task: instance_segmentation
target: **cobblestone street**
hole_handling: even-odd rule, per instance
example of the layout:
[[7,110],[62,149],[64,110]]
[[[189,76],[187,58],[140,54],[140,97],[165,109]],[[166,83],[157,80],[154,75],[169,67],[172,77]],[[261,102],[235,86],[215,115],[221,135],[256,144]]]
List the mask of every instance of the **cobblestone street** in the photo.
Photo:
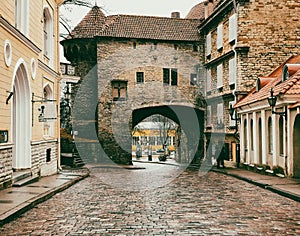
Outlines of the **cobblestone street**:
[[222,174],[211,172],[203,175],[196,171],[179,171],[177,167],[168,165],[137,163],[140,169],[126,171],[115,168],[91,168],[91,176],[83,180],[24,214],[20,218],[5,225],[0,230],[0,235],[300,235],[300,216],[298,211],[300,207],[299,203],[245,182]]

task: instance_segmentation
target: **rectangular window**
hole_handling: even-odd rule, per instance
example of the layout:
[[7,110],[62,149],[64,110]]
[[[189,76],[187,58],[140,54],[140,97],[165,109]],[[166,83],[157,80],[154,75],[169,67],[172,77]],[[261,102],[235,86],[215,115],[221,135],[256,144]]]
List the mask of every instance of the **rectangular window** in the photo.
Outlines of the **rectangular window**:
[[190,73],[190,85],[194,85],[192,86],[197,85],[197,74],[192,73],[191,75]]
[[229,17],[229,43],[234,43],[236,41],[237,37],[237,15],[236,13],[234,14],[233,15]]
[[229,85],[232,85],[236,83],[236,62],[235,58],[233,58],[229,60]]
[[217,49],[219,50],[223,48],[223,24],[219,24],[217,28]]
[[211,54],[211,33],[209,33],[206,37],[206,56],[210,56]]
[[25,35],[28,36],[29,26],[29,0],[15,0],[15,27],[19,30]]
[[206,125],[207,127],[211,127],[212,123],[211,109],[211,105],[209,105],[208,107],[207,105],[207,110],[206,121]]
[[173,86],[177,86],[178,78],[177,69],[171,69],[171,85]]
[[144,82],[144,72],[136,72],[136,83],[139,84],[143,84]]
[[223,87],[223,64],[219,64],[217,67],[217,88],[219,89]]
[[163,68],[163,81],[164,85],[168,85],[177,86],[178,84],[178,76],[177,69],[175,68],[169,69],[171,68]]
[[223,124],[223,103],[219,103],[218,105],[217,103],[217,124]]

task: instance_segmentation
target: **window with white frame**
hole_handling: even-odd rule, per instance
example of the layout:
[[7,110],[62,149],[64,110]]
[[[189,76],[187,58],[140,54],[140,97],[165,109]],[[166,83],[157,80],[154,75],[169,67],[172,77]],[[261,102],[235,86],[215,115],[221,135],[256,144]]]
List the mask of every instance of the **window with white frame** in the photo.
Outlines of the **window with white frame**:
[[53,23],[52,14],[47,6],[44,10],[43,15],[44,33],[44,55],[48,57],[51,63],[52,60],[53,42]]
[[236,62],[235,58],[233,58],[229,60],[229,85],[232,85],[236,83]]
[[223,25],[222,23],[218,25],[217,30],[217,49],[219,50],[223,48]]
[[217,103],[217,124],[223,124],[223,103],[219,103],[218,105]]
[[206,126],[211,127],[212,123],[211,107],[211,105],[208,105],[207,107],[206,122]]
[[234,14],[233,15],[229,17],[229,43],[232,43],[236,41],[237,37],[237,15],[236,13]]
[[218,65],[217,68],[217,88],[219,89],[223,87],[223,65],[222,63]]
[[206,79],[206,92],[210,92],[211,90],[211,69],[207,69],[206,72],[207,72]]
[[210,56],[211,54],[211,33],[208,33],[206,37],[206,56]]
[[[229,126],[231,127],[235,126],[235,120],[232,120],[230,116],[230,113],[229,115]],[[230,101],[229,104],[229,108],[231,104],[233,108],[233,105],[234,107],[235,102],[236,101]],[[236,109],[234,109],[233,118],[234,118],[238,117],[236,116],[237,114],[236,113]]]
[[19,30],[25,35],[28,36],[29,30],[29,0],[15,0],[15,27]]

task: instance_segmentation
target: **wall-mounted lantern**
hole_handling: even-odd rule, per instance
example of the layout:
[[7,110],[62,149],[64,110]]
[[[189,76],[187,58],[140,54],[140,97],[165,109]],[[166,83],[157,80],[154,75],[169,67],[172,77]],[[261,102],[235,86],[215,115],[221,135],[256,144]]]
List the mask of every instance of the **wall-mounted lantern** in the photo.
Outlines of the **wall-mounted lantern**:
[[271,107],[272,111],[272,114],[276,114],[281,116],[285,116],[286,118],[287,114],[286,110],[283,112],[275,112],[274,109],[275,105],[276,107],[277,98],[278,97],[274,96],[274,93],[272,87],[270,90],[270,97],[268,97],[268,102]]

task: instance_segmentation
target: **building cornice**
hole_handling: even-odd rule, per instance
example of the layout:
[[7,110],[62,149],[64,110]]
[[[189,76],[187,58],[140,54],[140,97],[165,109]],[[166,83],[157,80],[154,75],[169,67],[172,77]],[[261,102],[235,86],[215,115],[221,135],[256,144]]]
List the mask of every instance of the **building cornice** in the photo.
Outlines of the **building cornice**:
[[233,54],[234,56],[234,52],[235,51],[231,50],[221,56],[217,57],[210,61],[204,64],[205,67],[208,67],[214,64],[216,64],[225,59],[232,56]]
[[0,26],[2,27],[14,37],[21,41],[23,43],[34,52],[37,54],[39,54],[42,50],[37,46],[29,39],[13,26],[1,16],[0,17]]
[[215,20],[217,17],[225,12],[230,10],[235,9],[234,3],[235,4],[237,4],[241,2],[249,2],[249,0],[226,0],[218,6],[208,18],[201,22],[202,23],[198,26],[198,30],[201,31],[205,31],[206,28],[212,24],[216,24],[219,22]]

